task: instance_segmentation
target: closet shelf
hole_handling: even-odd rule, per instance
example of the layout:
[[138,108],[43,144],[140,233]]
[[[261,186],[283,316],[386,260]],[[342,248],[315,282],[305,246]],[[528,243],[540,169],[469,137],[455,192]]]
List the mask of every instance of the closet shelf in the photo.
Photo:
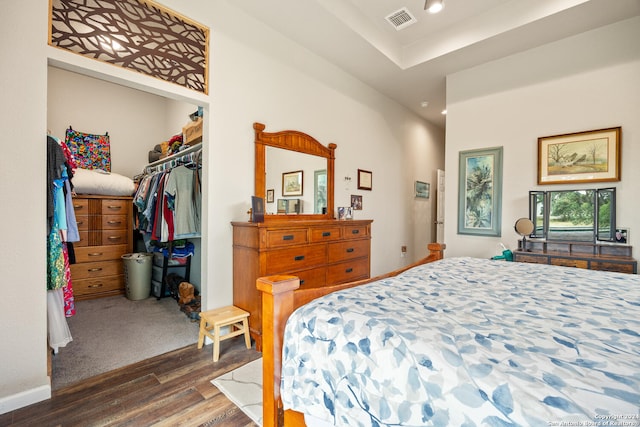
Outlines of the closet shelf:
[[153,162],[149,163],[144,169],[155,167],[174,160],[179,159],[184,156],[188,154],[194,153],[202,148],[202,143],[198,143],[191,146],[190,147],[179,152]]

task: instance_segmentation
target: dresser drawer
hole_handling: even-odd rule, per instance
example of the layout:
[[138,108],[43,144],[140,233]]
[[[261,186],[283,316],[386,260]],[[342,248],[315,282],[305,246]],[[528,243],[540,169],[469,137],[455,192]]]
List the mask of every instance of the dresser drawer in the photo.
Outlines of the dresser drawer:
[[541,256],[527,255],[515,254],[514,257],[514,261],[521,262],[531,263],[542,264],[547,264],[549,263],[548,258],[547,256]]
[[287,230],[271,230],[266,232],[267,240],[267,247],[271,248],[295,245],[308,243],[308,229],[289,229]]
[[341,238],[341,231],[342,231],[340,227],[330,227],[326,228],[311,228],[311,241],[313,242],[332,241],[337,240]]
[[101,233],[101,241],[102,245],[118,245],[127,244],[128,240],[128,230],[123,229],[121,230],[103,230]]
[[75,250],[76,259],[77,263],[85,262],[104,261],[120,259],[122,258],[120,257],[129,251],[128,245],[112,245],[94,246],[80,247]]
[[367,226],[361,225],[348,225],[343,227],[343,232],[344,230],[343,236],[345,239],[352,238],[360,238],[368,235],[367,229],[368,230]]
[[370,240],[355,240],[349,241],[332,243],[328,245],[328,259],[329,263],[341,261],[349,259],[359,258],[365,256],[369,256],[370,250]]
[[83,296],[91,296],[96,293],[110,292],[117,293],[124,290],[124,275],[116,275],[112,276],[107,276],[98,278],[94,278],[74,280],[72,284],[75,298],[81,300]]
[[79,236],[80,240],[76,242],[73,242],[74,248],[83,247],[88,246],[89,242],[88,244],[89,232],[87,231],[79,231]]
[[300,280],[300,288],[302,289],[322,287],[326,285],[326,267],[319,267],[313,269],[296,272],[295,274]]
[[73,198],[72,203],[74,210],[76,216],[81,215],[87,215],[89,214],[89,210],[88,208],[89,204],[89,200],[85,198]]
[[558,258],[552,257],[550,260],[550,264],[560,266],[572,267],[588,269],[589,267],[589,261],[582,259]]
[[86,263],[72,264],[70,267],[75,286],[75,280],[79,279],[94,278],[105,276],[122,275],[124,272],[123,262],[120,260],[115,260],[111,261],[89,262]]
[[369,262],[369,257],[362,259],[349,261],[328,266],[327,271],[327,283],[330,284],[342,283],[369,277],[369,271],[370,267]]
[[89,230],[89,215],[78,215],[76,212],[76,224],[79,231],[85,231]]
[[106,199],[102,199],[101,202],[101,213],[104,215],[110,215],[117,214],[128,215],[130,208],[132,211],[132,201],[130,200]]
[[266,254],[266,275],[281,274],[322,265],[326,262],[326,245],[320,244],[318,245],[305,246],[269,251]]
[[128,224],[127,219],[127,215],[103,215],[101,218],[101,229],[105,230],[122,229],[126,229]]
[[620,263],[608,261],[591,261],[591,269],[596,270],[617,272],[624,273],[633,274],[635,273],[634,264],[632,263]]

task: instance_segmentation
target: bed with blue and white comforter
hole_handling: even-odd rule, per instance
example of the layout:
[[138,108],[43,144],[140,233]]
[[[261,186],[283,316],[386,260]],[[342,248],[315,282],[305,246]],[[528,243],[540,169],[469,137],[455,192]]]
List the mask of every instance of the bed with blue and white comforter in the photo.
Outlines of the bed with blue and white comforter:
[[334,425],[367,426],[465,426],[640,425],[640,276],[571,268],[466,258],[449,258],[412,269],[401,275],[325,296],[298,309],[288,320],[284,337],[281,395],[285,409],[293,409]]

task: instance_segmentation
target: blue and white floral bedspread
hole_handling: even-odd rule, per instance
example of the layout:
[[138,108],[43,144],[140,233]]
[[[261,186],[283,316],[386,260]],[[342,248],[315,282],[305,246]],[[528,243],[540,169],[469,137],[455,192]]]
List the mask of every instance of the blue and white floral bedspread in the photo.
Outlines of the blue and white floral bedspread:
[[467,258],[449,258],[418,267],[396,277],[330,295],[301,307],[289,319],[285,334],[281,394],[285,409],[293,409],[337,425],[362,426],[481,426],[640,425],[640,276],[579,269]]

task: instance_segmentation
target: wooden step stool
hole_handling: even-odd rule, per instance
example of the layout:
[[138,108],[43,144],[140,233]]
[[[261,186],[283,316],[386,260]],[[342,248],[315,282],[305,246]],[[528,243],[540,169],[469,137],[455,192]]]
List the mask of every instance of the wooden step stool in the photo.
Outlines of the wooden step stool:
[[[244,334],[247,349],[251,348],[251,343],[248,322],[249,313],[235,306],[229,306],[203,312],[200,313],[200,321],[199,336],[197,348],[201,349],[203,345],[205,335],[213,340],[213,361],[217,362],[219,358],[220,341],[240,335]],[[229,326],[229,332],[224,335],[220,336],[220,327]],[[213,329],[214,331],[213,335],[209,332]]]

